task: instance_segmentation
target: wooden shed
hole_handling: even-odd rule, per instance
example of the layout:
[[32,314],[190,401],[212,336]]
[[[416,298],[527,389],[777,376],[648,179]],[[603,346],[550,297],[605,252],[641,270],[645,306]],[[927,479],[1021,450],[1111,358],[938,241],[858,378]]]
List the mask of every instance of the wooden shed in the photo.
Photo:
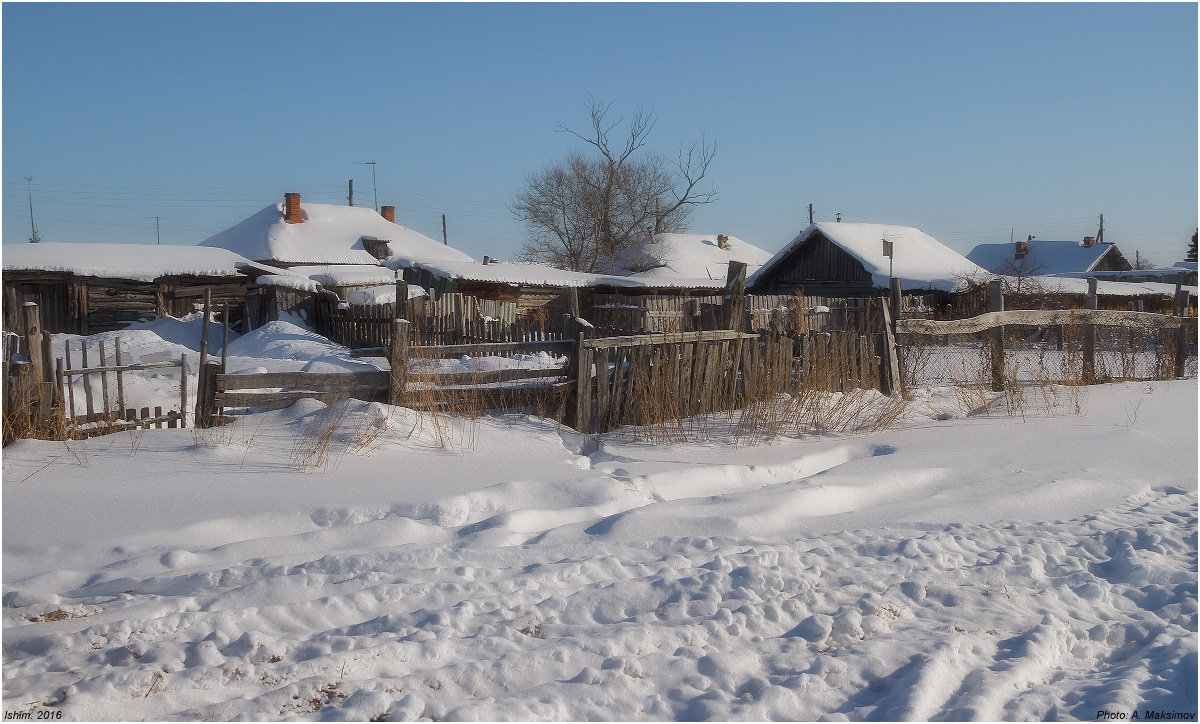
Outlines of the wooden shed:
[[270,270],[225,250],[194,247],[123,244],[46,243],[5,245],[3,263],[4,303],[4,329],[14,331],[19,330],[18,308],[28,300],[39,304],[44,328],[51,333],[89,334],[123,328],[127,323],[169,315],[182,316],[193,311],[208,289],[215,304],[229,304],[232,319],[239,318],[253,277]]

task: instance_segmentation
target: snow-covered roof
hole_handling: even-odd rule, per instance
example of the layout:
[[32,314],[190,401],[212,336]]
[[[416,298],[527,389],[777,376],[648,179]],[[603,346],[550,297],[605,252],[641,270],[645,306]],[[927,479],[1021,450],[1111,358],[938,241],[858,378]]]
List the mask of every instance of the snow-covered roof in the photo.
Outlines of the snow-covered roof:
[[[353,305],[374,305],[393,304],[397,297],[397,287],[395,283],[384,285],[376,286],[363,289],[350,291],[347,295],[346,301]],[[427,291],[422,287],[410,284],[407,288],[409,299],[423,297],[428,295]]]
[[[1021,278],[1006,276],[1007,284],[1015,288],[1019,282],[1026,289],[1036,289],[1049,293],[1078,294],[1086,294],[1088,289],[1088,279],[1082,278],[1055,276],[1029,276]],[[1160,295],[1171,298],[1175,292],[1174,283],[1108,281],[1100,279],[1097,284],[1097,295],[1120,296]],[[1194,296],[1197,294],[1197,286],[1182,286],[1183,290]]]
[[287,271],[289,274],[308,278],[326,287],[339,286],[361,286],[385,284],[395,280],[395,272],[385,267],[376,265],[334,265],[300,265],[289,267]]
[[189,246],[131,244],[42,242],[37,244],[5,244],[2,248],[4,271],[38,271],[67,272],[82,276],[140,281],[152,281],[160,277],[178,275],[221,277],[237,276],[240,269],[254,269],[266,271],[279,271],[252,262],[240,255],[226,249]]
[[[821,233],[837,246],[861,262],[876,287],[886,288],[889,284],[889,260],[895,277],[900,278],[903,289],[934,289],[950,291],[961,285],[963,279],[986,275],[986,271],[922,231],[913,227],[853,222],[817,222],[809,226],[769,260],[748,281],[748,285],[763,276],[816,234]],[[892,260],[884,256],[882,243],[884,239],[893,242],[894,256]]]
[[1019,262],[1015,257],[1015,243],[993,243],[979,244],[967,254],[967,258],[976,264],[995,273],[1011,272],[1015,263],[1041,274],[1057,274],[1091,271],[1113,244],[1104,242],[1085,247],[1082,242],[1033,239],[1026,242],[1028,249],[1026,254]]
[[273,286],[281,287],[300,291],[313,292],[319,291],[321,285],[317,282],[306,277],[302,277],[284,273],[280,274],[264,275],[259,277],[256,282],[260,287]]
[[723,283],[727,274],[729,261],[739,261],[747,264],[747,275],[752,274],[771,258],[772,254],[735,236],[728,236],[727,249],[720,248],[716,234],[659,233],[633,246],[602,262],[600,268],[614,274],[627,275],[642,279],[680,278],[718,280]]
[[364,237],[389,241],[390,253],[422,260],[470,261],[471,257],[458,250],[435,241],[411,229],[388,221],[375,211],[369,208],[302,202],[300,206],[304,219],[301,223],[291,224],[284,222],[282,202],[268,206],[239,223],[205,240],[201,246],[229,249],[249,259],[288,264],[355,264],[378,265],[378,260],[365,250],[362,241]]
[[723,277],[717,280],[666,276],[647,278],[574,272],[531,263],[500,262],[486,265],[482,264],[444,261],[430,262],[414,262],[389,259],[384,263],[427,270],[435,276],[448,279],[516,285],[556,287],[568,286],[577,287],[609,286],[635,288],[723,288],[725,281]]

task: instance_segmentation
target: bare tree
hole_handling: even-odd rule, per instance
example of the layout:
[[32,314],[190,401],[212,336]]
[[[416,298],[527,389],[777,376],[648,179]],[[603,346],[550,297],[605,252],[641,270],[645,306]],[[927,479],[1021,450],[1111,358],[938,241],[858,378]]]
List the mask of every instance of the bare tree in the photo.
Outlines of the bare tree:
[[558,130],[573,135],[586,145],[527,177],[525,187],[511,204],[512,213],[527,226],[529,237],[522,250],[522,258],[576,271],[593,272],[623,250],[655,233],[684,231],[693,208],[717,200],[716,192],[697,190],[715,156],[716,146],[707,144],[703,136],[689,145],[681,144],[675,161],[643,149],[655,123],[652,116],[638,109],[621,132],[624,118],[610,119],[611,102],[603,103],[593,99],[585,106],[590,118],[590,129],[581,133],[560,123]]
[[1046,265],[1037,263],[1028,257],[1019,259],[1010,259],[1006,261],[997,268],[997,272],[1005,278],[1005,285],[1007,290],[1018,295],[1025,293],[1037,294],[1043,292],[1043,286],[1038,278],[1042,276]]
[[1156,264],[1151,260],[1138,252],[1135,256],[1135,262],[1132,269],[1139,270],[1149,270],[1158,268]]

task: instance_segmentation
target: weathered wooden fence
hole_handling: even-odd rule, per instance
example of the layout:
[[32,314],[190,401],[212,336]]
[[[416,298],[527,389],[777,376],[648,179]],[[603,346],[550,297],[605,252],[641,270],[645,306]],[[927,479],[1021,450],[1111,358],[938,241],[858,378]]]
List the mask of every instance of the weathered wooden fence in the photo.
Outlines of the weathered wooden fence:
[[[79,340],[79,367],[75,366],[69,340],[64,345],[64,356],[56,360],[57,403],[62,413],[70,437],[85,437],[132,428],[187,427],[186,414],[188,395],[188,370],[186,352],[176,361],[149,363],[124,363],[119,338],[114,338],[111,359],[103,339],[96,342],[96,365],[90,365],[87,340]],[[179,407],[164,412],[162,406],[134,408],[125,406],[125,373],[160,369],[179,368]],[[74,377],[82,380],[81,399],[77,404]]]
[[[124,363],[119,338],[114,338],[111,353],[103,340],[94,341],[94,363],[89,357],[88,342],[79,341],[79,366],[75,364],[70,341],[64,344],[64,356],[53,358],[51,335],[42,328],[38,305],[31,301],[20,306],[23,334],[5,334],[2,377],[5,430],[4,442],[20,437],[36,437],[45,439],[80,438],[133,428],[186,426],[187,376],[186,354],[178,361],[151,363]],[[180,368],[180,408],[163,410],[163,406],[126,407],[125,390],[125,373],[171,367]],[[82,383],[79,391],[73,383],[78,379]]]
[[[391,343],[391,321],[396,318],[407,319],[414,339],[425,345],[554,340],[564,339],[564,328],[561,316],[536,315],[516,317],[517,303],[483,299],[457,293],[452,293],[409,299],[399,315],[395,302],[375,304],[348,304],[331,292],[323,291],[314,297],[313,327],[317,332],[352,349],[380,347]],[[401,284],[400,294],[407,294],[405,286]]]
[[574,428],[582,432],[600,433],[628,424],[642,424],[734,409],[746,401],[779,391],[790,383],[792,366],[792,341],[783,335],[760,335],[727,330],[705,332],[671,333],[580,340],[575,361],[577,388]]
[[313,373],[299,372],[236,374],[214,373],[209,387],[212,399],[200,406],[207,408],[206,422],[215,424],[225,420],[226,409],[277,409],[287,407],[301,399],[312,398],[331,404],[349,399],[386,402],[428,409],[456,405],[477,409],[543,406],[556,399],[558,408],[572,382],[551,380],[566,377],[570,371],[558,368],[479,370],[436,370],[422,363],[444,358],[497,356],[557,349],[565,352],[573,343],[569,341],[547,341],[415,346],[408,344],[412,333],[406,320],[392,320],[392,338],[401,341],[397,345],[357,351],[355,357],[382,356],[388,359],[390,369],[340,373]]

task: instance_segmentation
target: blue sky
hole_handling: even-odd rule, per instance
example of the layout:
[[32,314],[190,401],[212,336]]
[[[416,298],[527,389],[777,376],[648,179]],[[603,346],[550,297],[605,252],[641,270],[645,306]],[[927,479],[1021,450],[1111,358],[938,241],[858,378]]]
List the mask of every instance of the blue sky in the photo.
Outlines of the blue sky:
[[721,199],[694,215],[693,231],[732,234],[774,252],[805,227],[809,202],[818,220],[870,221],[918,226],[962,253],[981,242],[1007,241],[1010,235],[1076,239],[1094,232],[1103,212],[1106,236],[1131,257],[1136,249],[1164,267],[1180,259],[1197,224],[1197,5],[1183,4],[92,4],[3,4],[3,242],[22,243],[29,236],[28,175],[39,234],[46,241],[154,243],[158,215],[163,244],[195,244],[295,190],[310,202],[345,203],[347,179],[355,179],[355,205],[373,206],[371,168],[354,162],[376,161],[380,204],[395,204],[398,221],[440,240],[442,213],[447,214],[450,242],[476,257],[512,255],[525,235],[507,208],[528,175],[576,145],[555,124],[583,127],[588,97],[612,100],[627,114],[642,106],[658,118],[649,145],[667,154],[702,132],[719,145],[709,176]]

